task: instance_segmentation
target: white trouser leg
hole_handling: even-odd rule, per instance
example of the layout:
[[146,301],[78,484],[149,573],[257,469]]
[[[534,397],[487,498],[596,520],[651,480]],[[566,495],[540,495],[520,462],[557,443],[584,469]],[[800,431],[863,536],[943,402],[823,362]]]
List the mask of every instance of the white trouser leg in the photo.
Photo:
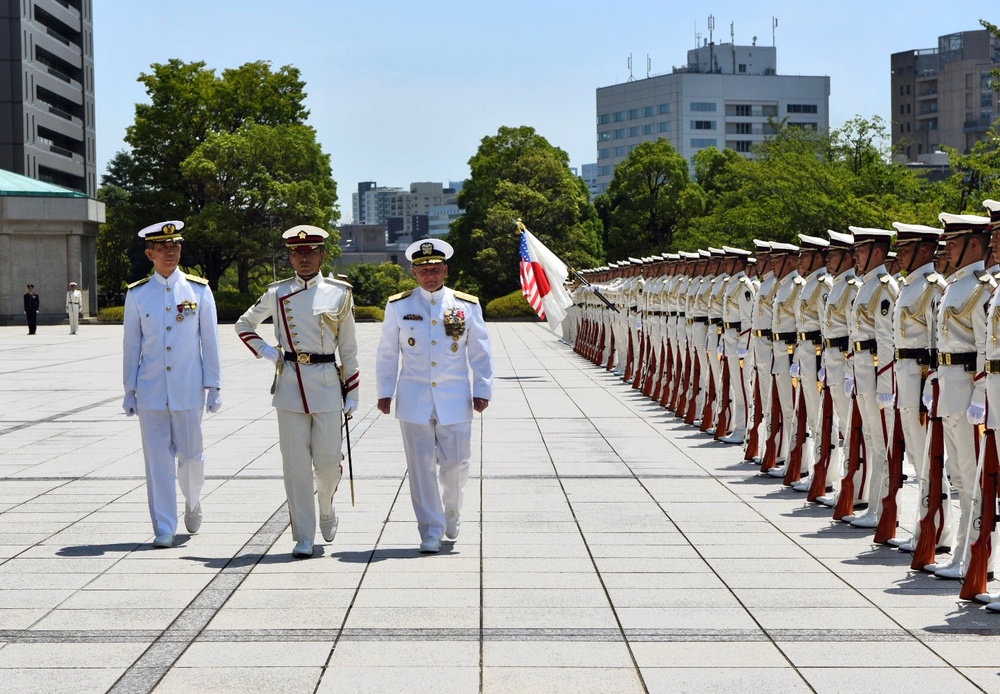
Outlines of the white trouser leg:
[[858,489],[858,498],[867,500],[869,504],[868,513],[878,516],[881,512],[880,496],[883,486],[883,478],[887,469],[886,442],[885,433],[883,429],[883,419],[884,411],[879,408],[874,393],[858,393],[857,398],[862,420],[862,428],[865,444],[865,473],[863,487]]
[[79,315],[79,307],[75,306],[70,306],[70,310],[68,313],[69,317],[70,331],[71,334],[76,334],[78,329]]
[[155,535],[175,534],[177,527],[177,482],[178,478],[185,498],[194,507],[200,500],[200,493],[204,483],[204,458],[201,425],[201,409],[180,411],[158,410],[138,410],[138,414],[142,435],[149,510]]
[[340,412],[332,412],[308,414],[276,409],[279,428],[279,443],[282,455],[284,484],[288,503],[293,540],[314,540],[317,521],[314,494],[319,483],[320,509],[327,516],[332,502],[332,497],[340,478]]
[[[925,426],[920,423],[920,416],[919,407],[899,408],[900,421],[904,439],[905,457],[914,469],[917,488],[921,489],[927,473],[927,460],[924,454],[926,446],[927,430]],[[916,506],[916,518],[913,528],[912,533],[915,538],[919,536],[919,522],[922,515],[922,508],[920,502]]]
[[[968,563],[968,550],[966,526],[972,519],[972,498],[977,481],[975,475],[977,462],[975,451],[976,427],[969,423],[964,413],[942,417],[944,432],[946,455],[945,459],[946,469],[952,485],[959,497],[959,519],[955,531],[956,542],[953,548],[952,556],[957,560]],[[950,499],[943,502],[950,505]]]
[[[400,422],[407,462],[411,501],[417,521],[419,534],[422,540],[431,537],[442,538],[445,527],[445,509],[460,511],[463,503],[463,488],[468,477],[470,446],[471,421],[447,426],[437,424],[433,421],[427,424]],[[441,468],[440,477],[444,493],[443,500],[438,481],[438,464]]]
[[781,433],[782,442],[780,451],[778,453],[778,459],[783,459],[787,461],[795,427],[795,406],[793,398],[796,394],[793,388],[790,375],[784,370],[771,376],[776,380],[779,404],[783,417],[783,423]]
[[736,432],[747,432],[747,399],[750,391],[746,389],[743,370],[740,368],[739,357],[727,355],[730,385],[730,401],[731,415],[729,428]]

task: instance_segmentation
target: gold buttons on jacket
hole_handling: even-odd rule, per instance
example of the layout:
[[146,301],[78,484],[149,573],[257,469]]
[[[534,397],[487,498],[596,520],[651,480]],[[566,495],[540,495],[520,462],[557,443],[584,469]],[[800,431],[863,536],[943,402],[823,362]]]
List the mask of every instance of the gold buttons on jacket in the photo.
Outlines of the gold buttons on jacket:
[[431,387],[436,387],[436,382],[432,382],[431,385]]
[[432,325],[436,325],[437,324],[437,320],[435,319],[431,321]]
[[431,364],[432,367],[436,367],[436,362],[432,361]]
[[167,366],[165,370],[169,372],[170,371],[172,370],[172,367],[168,366]]
[[432,340],[431,343],[432,345],[436,345],[437,344],[436,340]]

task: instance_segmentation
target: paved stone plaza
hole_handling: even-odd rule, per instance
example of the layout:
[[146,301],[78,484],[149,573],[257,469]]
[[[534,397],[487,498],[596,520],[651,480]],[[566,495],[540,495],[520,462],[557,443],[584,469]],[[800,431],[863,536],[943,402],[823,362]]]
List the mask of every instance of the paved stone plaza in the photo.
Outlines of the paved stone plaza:
[[[22,327],[0,327],[4,348],[0,362],[0,692],[97,692],[603,692],[1000,692],[1000,617],[957,598],[960,584],[909,571],[909,556],[871,544],[872,533],[851,528],[741,461],[740,448],[715,443],[576,354],[537,323],[491,324],[496,372],[493,403],[474,423],[473,458],[461,537],[436,556],[419,555],[398,424],[374,409],[373,361],[380,325],[360,324],[362,399],[352,429],[356,506],[352,507],[346,476],[337,495],[340,532],[310,560],[292,560],[275,418],[270,404],[271,365],[254,359],[227,324],[222,326],[224,409],[205,418],[208,475],[202,530],[168,550],[152,549],[138,422],[121,412],[121,326],[83,325],[74,337],[65,326],[42,326],[34,337]],[[909,525],[916,495],[910,482],[899,515]]]

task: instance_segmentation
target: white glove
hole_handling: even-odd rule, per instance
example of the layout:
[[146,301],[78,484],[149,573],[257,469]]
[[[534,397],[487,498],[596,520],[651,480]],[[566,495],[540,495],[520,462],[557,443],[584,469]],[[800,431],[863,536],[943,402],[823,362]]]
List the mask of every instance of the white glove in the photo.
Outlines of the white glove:
[[345,415],[349,416],[353,414],[357,409],[359,404],[357,398],[347,398],[344,403],[343,411]]
[[800,374],[800,367],[798,362],[792,362],[789,369],[789,374],[791,378],[799,378]]
[[265,345],[261,350],[260,357],[268,360],[273,364],[277,363],[280,357],[277,349],[269,345]]
[[122,408],[127,416],[131,417],[135,415],[137,411],[137,401],[135,391],[128,391],[125,396],[122,404]]
[[851,396],[854,389],[855,382],[854,378],[849,376],[845,376],[844,385],[844,390],[845,394],[849,397]]
[[884,410],[893,408],[895,404],[895,395],[892,393],[876,393],[876,399],[880,408]]
[[970,424],[975,425],[979,425],[985,422],[985,406],[972,402],[967,411],[967,418]]
[[736,353],[738,358],[743,358],[747,356],[749,352],[748,348],[742,347],[738,347]]
[[921,400],[925,408],[929,411],[931,410],[933,403],[933,384],[936,378],[932,372],[926,379],[923,387]]
[[216,388],[209,388],[207,394],[206,411],[213,414],[218,412],[221,408],[222,404],[222,400],[220,390]]
[[826,371],[825,367],[821,367],[817,372],[817,381],[821,382],[825,380],[826,372]]
[[717,352],[720,357],[724,355],[724,344],[720,343],[717,347]]

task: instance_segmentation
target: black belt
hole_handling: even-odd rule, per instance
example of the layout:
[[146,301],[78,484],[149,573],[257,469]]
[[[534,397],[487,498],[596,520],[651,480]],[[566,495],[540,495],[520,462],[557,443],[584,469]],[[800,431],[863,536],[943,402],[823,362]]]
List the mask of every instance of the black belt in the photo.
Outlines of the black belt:
[[865,351],[870,352],[877,350],[878,344],[876,339],[868,339],[870,340],[854,341],[853,346],[855,352]]
[[961,365],[967,370],[974,370],[976,366],[977,352],[951,353],[938,353],[938,364],[945,365]]
[[760,337],[771,338],[772,336],[772,331],[769,329],[758,329],[753,331],[753,335],[756,337]]
[[708,317],[693,317],[687,319],[688,324],[701,323],[708,323]]
[[723,323],[722,319],[720,318],[708,318],[708,323],[712,325],[722,325]]
[[741,322],[724,322],[723,324],[725,329],[732,329],[741,330]]
[[284,352],[284,360],[289,361],[296,362],[300,364],[314,364],[336,362],[336,354],[313,354],[290,351]]
[[849,348],[849,339],[846,335],[841,337],[824,339],[823,342],[824,346],[828,349],[835,348],[845,351]]
[[985,372],[988,374],[1000,374],[1000,359],[993,359],[989,360],[986,360]]
[[929,364],[931,360],[931,350],[923,348],[897,348],[895,351],[895,360],[908,359],[916,360],[919,364]]
[[685,313],[684,311],[674,311],[670,312],[671,317],[672,316],[677,316],[682,317],[686,314]]
[[822,344],[822,336],[819,330],[814,331],[798,332],[797,335],[798,340],[810,342],[817,345]]
[[773,339],[776,341],[781,341],[787,344],[794,345],[797,340],[797,332],[779,332],[777,333],[773,333]]

